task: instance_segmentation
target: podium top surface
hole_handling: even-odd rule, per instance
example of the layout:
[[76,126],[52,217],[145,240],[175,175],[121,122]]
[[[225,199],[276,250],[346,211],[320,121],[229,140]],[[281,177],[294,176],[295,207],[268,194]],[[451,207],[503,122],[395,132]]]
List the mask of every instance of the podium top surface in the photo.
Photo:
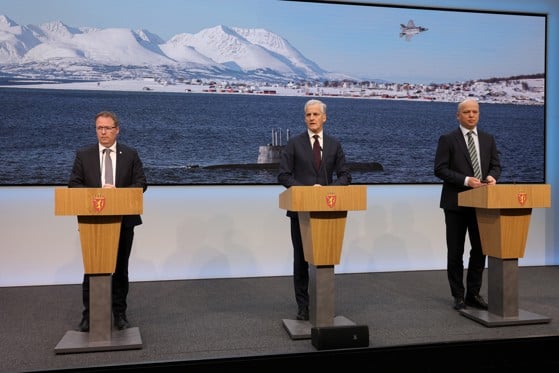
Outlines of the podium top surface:
[[497,184],[495,185],[490,185],[465,191],[458,194],[458,202],[459,206],[464,206],[480,208],[496,208],[500,209],[509,208],[547,208],[551,207],[551,189],[549,184]]
[[367,196],[367,187],[364,185],[349,185],[345,186],[334,185],[330,186],[293,186],[280,193],[279,198],[279,207],[286,210],[293,211],[337,211],[366,210],[367,204],[366,198]]
[[62,187],[60,188],[55,188],[55,215],[99,216],[116,215],[135,215],[143,213],[143,188],[72,188]]

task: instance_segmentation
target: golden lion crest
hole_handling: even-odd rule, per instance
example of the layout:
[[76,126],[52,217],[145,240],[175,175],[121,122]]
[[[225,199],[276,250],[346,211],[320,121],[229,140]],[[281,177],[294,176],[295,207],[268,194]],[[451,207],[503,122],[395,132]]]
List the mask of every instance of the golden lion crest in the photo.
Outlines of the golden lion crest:
[[334,193],[330,193],[325,197],[326,199],[326,203],[328,207],[332,208],[335,206],[336,202],[336,196]]
[[520,205],[523,207],[527,200],[527,193],[525,192],[521,192],[517,194],[517,199]]
[[101,195],[98,195],[93,198],[93,205],[94,209],[98,212],[101,212],[105,206],[105,197]]

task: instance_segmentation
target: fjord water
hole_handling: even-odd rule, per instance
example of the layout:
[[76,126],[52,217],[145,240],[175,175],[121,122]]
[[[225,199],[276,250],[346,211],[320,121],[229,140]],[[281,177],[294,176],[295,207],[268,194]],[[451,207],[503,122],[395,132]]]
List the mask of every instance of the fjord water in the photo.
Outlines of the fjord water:
[[[231,168],[205,168],[209,166],[228,164],[253,164],[257,162],[259,146],[271,144],[274,131],[281,134],[280,144],[285,145],[288,131],[292,136],[305,130],[303,106],[310,96],[294,96],[194,93],[128,92],[10,88],[0,88],[1,125],[0,144],[0,185],[66,185],[77,148],[96,142],[94,115],[103,109],[117,112],[121,122],[119,141],[138,148],[150,185],[227,184],[277,184],[277,169]],[[434,154],[440,134],[456,128],[456,103],[405,100],[318,97],[328,104],[328,118],[324,129],[342,141],[348,162],[379,162],[383,167],[382,171],[353,172],[353,182],[360,184],[424,184],[439,183],[433,172]],[[503,168],[501,183],[545,183],[545,106],[482,103],[479,127],[495,134]]]

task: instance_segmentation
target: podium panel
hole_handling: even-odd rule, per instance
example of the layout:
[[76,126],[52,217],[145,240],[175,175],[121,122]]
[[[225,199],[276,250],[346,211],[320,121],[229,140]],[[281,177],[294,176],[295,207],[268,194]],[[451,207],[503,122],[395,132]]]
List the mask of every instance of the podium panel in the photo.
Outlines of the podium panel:
[[547,208],[551,207],[551,186],[548,184],[496,184],[478,188],[471,189],[458,194],[458,204],[461,206],[466,206],[489,209],[504,209],[517,208],[521,209],[528,208]]
[[73,215],[77,216],[84,215],[98,216],[119,215],[135,215],[143,213],[143,188],[55,188],[55,216]]
[[82,257],[85,274],[112,274],[115,270],[122,216],[118,215],[114,216],[77,216],[78,222],[82,252]]
[[325,212],[320,211],[316,212],[299,212],[299,220],[304,251],[305,260],[315,265],[336,265],[340,263],[344,236],[347,211],[339,211]]
[[286,210],[295,211],[337,211],[366,210],[366,185],[352,185],[342,186],[332,185],[330,186],[293,186],[287,189],[279,195],[279,207]]
[[476,213],[482,245],[483,253],[488,256],[504,259],[516,258],[520,258],[524,257],[532,209],[477,209]]

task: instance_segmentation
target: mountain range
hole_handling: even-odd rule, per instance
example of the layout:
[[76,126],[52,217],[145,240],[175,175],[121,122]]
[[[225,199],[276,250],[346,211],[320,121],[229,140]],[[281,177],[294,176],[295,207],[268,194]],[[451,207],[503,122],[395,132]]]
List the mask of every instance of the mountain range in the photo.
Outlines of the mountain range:
[[4,79],[67,80],[93,80],[134,79],[148,77],[169,80],[217,79],[277,83],[286,83],[290,81],[302,81],[355,79],[345,74],[325,71],[316,63],[307,58],[284,38],[264,29],[239,28],[220,25],[202,30],[195,34],[183,33],[175,35],[166,41],[157,35],[144,29],[75,27],[69,27],[59,20],[38,25],[21,26],[5,15],[0,15],[0,76]]

